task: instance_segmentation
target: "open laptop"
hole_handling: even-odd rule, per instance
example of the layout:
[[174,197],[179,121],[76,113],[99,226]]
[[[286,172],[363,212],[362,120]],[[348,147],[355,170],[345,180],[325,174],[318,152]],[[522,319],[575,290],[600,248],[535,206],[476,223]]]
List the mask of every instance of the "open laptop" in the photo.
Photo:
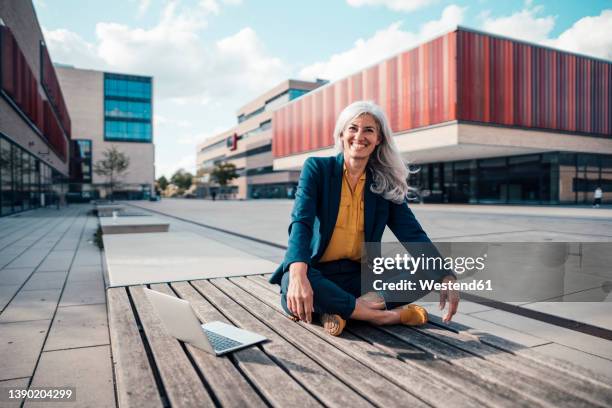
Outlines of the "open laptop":
[[267,340],[265,337],[218,321],[214,321],[206,324],[201,324],[188,301],[145,288],[145,293],[159,316],[167,333],[172,336],[210,353],[218,356],[256,344]]

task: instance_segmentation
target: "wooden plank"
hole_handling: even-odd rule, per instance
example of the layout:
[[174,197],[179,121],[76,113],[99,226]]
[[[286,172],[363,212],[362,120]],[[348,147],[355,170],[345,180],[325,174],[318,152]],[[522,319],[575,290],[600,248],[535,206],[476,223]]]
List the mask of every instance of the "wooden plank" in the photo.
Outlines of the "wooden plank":
[[315,335],[301,326],[295,324],[289,319],[238,286],[225,279],[211,281],[234,300],[257,317],[284,338],[299,348],[337,377],[349,385],[363,396],[376,405],[387,406],[395,406],[405,404],[413,406],[427,406],[423,401],[399,386],[361,362],[335,347],[323,338]]
[[539,364],[535,361],[505,352],[481,342],[475,336],[457,333],[432,325],[428,325],[417,329],[425,334],[436,338],[444,342],[498,364],[508,369],[518,372],[522,375],[530,376],[538,381],[542,381],[571,395],[601,406],[612,406],[612,389],[608,386],[598,385],[594,383],[553,368]]
[[[320,407],[320,403],[297,382],[280,367],[276,363],[276,362],[260,349],[256,347],[252,347],[233,353],[233,357],[240,368],[264,397],[271,406],[281,407],[291,405],[298,401],[306,407]],[[207,300],[200,296],[200,300],[195,301],[193,305],[197,313],[203,313],[204,320],[208,320],[207,315],[213,318],[210,320],[219,320],[229,324],[238,322],[231,322],[212,307],[208,301],[212,301],[207,292]],[[201,286],[195,285],[198,290],[203,293]],[[225,312],[224,307],[219,309]],[[213,302],[218,307],[218,303]]]
[[426,350],[455,365],[465,368],[486,381],[496,382],[501,385],[505,385],[543,405],[554,407],[591,407],[591,404],[562,390],[533,377],[527,376],[518,371],[509,369],[491,362],[481,357],[452,346],[419,331],[403,326],[385,326],[380,329],[421,349]]
[[[577,404],[584,404],[585,400],[596,405],[607,406],[612,405],[612,396],[609,385],[600,383],[594,383],[581,377],[577,378],[568,369],[571,365],[566,364],[566,370],[560,371],[549,365],[541,365],[536,361],[525,358],[501,351],[488,345],[481,343],[478,338],[471,334],[457,334],[452,331],[429,325],[421,329],[416,329],[423,333],[434,337],[453,346],[497,363],[505,368],[515,370],[519,376],[527,375],[538,381],[546,382],[556,390],[568,394],[566,397]],[[271,285],[260,276],[252,276],[247,278],[270,290],[274,290],[275,286]],[[584,373],[587,370],[580,370]]]
[[[212,390],[216,398],[222,406],[236,407],[240,406],[259,407],[265,407],[266,405],[234,365],[228,356],[217,357],[195,347],[189,344],[185,344],[187,349],[202,374]],[[182,298],[188,301],[194,306],[201,296],[186,282],[172,284]],[[151,289],[173,296],[175,296],[174,292],[166,285],[151,285]],[[212,319],[207,319],[199,313],[197,308],[196,313],[202,321],[222,320],[218,318]]]
[[214,402],[201,381],[195,369],[188,359],[179,342],[165,333],[161,322],[157,316],[145,295],[142,286],[128,288],[131,294],[143,327],[168,398],[173,407],[213,406]]
[[107,291],[109,327],[116,382],[117,395],[119,407],[163,407],[157,387],[137,326],[125,288],[112,288]]
[[[612,378],[577,365],[570,362],[541,353],[536,350],[530,348],[526,348],[521,345],[503,338],[485,333],[481,333],[478,337],[481,342],[506,351],[513,354],[532,360],[538,363],[564,372],[594,383],[600,386],[611,388]],[[444,327],[441,319],[435,319],[434,324]]]
[[[355,322],[351,322],[350,331],[375,344],[371,346],[362,340],[346,332],[341,337],[333,338],[323,333],[333,344],[378,371],[382,375],[388,375],[396,370],[395,379],[415,390],[413,385],[425,380],[424,389],[419,395],[433,405],[443,404],[450,398],[462,400],[468,398],[472,404],[476,401],[478,405],[515,407],[520,406],[529,407],[538,406],[535,401],[523,398],[511,389],[498,384],[484,381],[470,372],[441,360],[437,360],[432,354],[426,353],[365,324],[354,330]],[[274,286],[255,277],[248,277],[244,279],[231,279],[281,313],[284,313],[280,304],[280,296]],[[321,330],[317,326],[304,324],[305,328],[319,334]],[[261,283],[261,288],[246,284],[245,280]],[[378,357],[386,354],[391,358],[390,362]],[[406,381],[406,377],[417,376],[416,380]],[[462,401],[459,405],[466,404]]]
[[[370,403],[315,362],[241,307],[209,282],[199,281],[193,283],[202,293],[214,303],[235,323],[246,329],[251,330],[267,337],[270,341],[261,345],[268,355],[274,356],[276,363],[282,366],[299,382],[327,406],[334,407],[367,407],[372,406]],[[295,404],[296,400],[291,402]]]

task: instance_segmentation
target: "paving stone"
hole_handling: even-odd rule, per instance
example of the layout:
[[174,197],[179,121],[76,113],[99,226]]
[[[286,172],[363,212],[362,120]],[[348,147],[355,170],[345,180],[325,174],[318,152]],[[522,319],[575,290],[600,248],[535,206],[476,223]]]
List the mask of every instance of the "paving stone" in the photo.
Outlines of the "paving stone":
[[[543,312],[549,314],[559,316],[578,321],[612,330],[612,295],[606,294],[609,300],[600,302],[573,301],[559,302],[541,302],[524,305],[523,307]],[[586,299],[592,299],[596,296],[601,293],[601,289],[582,292]],[[592,295],[587,292],[594,292]]]
[[8,265],[12,268],[23,267],[37,267],[41,263],[48,253],[48,250],[35,248],[30,248],[21,254],[14,260]]
[[612,341],[593,336],[525,317],[500,310],[493,310],[472,314],[472,316],[495,323],[499,325],[503,326],[541,338],[604,358],[612,359]]
[[22,289],[23,290],[30,290],[53,289],[60,289],[63,287],[67,273],[66,271],[60,271],[58,272],[35,272],[30,278]]
[[81,251],[78,252],[76,257],[75,257],[73,265],[76,266],[100,266],[101,262],[99,250],[95,250],[91,250]]
[[106,301],[104,290],[104,285],[101,277],[95,281],[68,282],[64,290],[64,292],[60,302],[60,306],[69,306],[89,304],[105,303]]
[[26,279],[30,276],[34,268],[7,268],[0,270],[0,285],[20,285],[24,283]]
[[[110,346],[100,346],[75,349],[43,352],[32,382],[32,387],[63,387],[72,386],[76,388],[76,401],[54,402],[52,406],[56,408],[91,408],[115,407],[115,401],[110,352]],[[41,406],[45,403],[37,403],[27,401],[24,407]]]
[[79,306],[59,307],[52,324],[50,332],[44,347],[44,351],[109,344],[108,321],[106,307],[105,303],[98,305],[85,305]]
[[68,282],[94,281],[99,280],[102,275],[102,267],[100,266],[86,265],[88,266],[75,266],[74,264],[70,271],[68,278]]
[[0,315],[0,323],[4,322],[25,321],[30,320],[51,319],[56,309],[61,289],[48,289],[42,290],[20,291]]
[[535,347],[534,349],[540,352],[560,359],[564,359],[606,376],[612,379],[612,360],[606,359],[565,346],[555,343],[548,344]]
[[55,251],[50,252],[43,262],[41,264],[37,270],[40,271],[57,271],[68,270],[73,260],[75,251],[74,250],[68,251],[57,251],[53,250]]
[[0,310],[1,312],[4,308],[19,289],[21,286],[20,284],[18,285],[4,285],[0,286]]
[[[3,392],[8,393],[8,388],[16,389],[20,390],[23,389],[27,389],[29,381],[28,377],[24,378],[14,379],[12,380],[0,381],[0,388]],[[5,408],[17,408],[21,406],[22,399],[17,399],[9,401],[5,400],[0,400],[0,407]]]
[[0,323],[0,359],[2,367],[0,371],[0,380],[32,376],[33,372],[44,342],[45,337],[50,324],[50,320],[38,320],[34,321],[9,323]]

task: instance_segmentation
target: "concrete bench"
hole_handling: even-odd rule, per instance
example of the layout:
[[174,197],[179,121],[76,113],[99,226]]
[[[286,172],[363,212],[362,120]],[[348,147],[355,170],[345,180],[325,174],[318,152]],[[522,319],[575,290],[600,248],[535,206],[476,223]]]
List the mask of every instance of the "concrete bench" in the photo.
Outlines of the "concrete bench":
[[99,217],[105,217],[112,216],[114,211],[115,212],[119,213],[125,210],[125,206],[120,204],[107,204],[103,205],[97,205],[96,208]]
[[101,217],[99,221],[103,234],[122,234],[143,233],[166,232],[169,230],[169,223],[158,218],[154,217]]
[[120,286],[161,282],[267,273],[273,272],[277,265],[270,261],[256,257],[221,243],[190,232],[167,232],[165,233],[130,234],[117,234],[103,235],[105,254],[110,286]]

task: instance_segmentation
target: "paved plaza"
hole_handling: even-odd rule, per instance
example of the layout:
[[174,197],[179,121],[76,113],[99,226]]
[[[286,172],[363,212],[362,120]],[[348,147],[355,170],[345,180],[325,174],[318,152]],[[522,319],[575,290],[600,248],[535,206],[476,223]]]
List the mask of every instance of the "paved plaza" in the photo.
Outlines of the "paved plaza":
[[[0,387],[27,386],[63,386],[69,383],[77,388],[78,406],[116,406],[116,388],[109,332],[106,292],[105,256],[92,241],[98,222],[89,205],[72,205],[62,210],[48,209],[35,210],[0,219],[0,378]],[[607,209],[531,207],[414,205],[412,209],[432,239],[454,241],[568,241],[579,242],[612,240],[612,211]],[[166,199],[160,202],[133,202],[127,203],[170,224],[170,232],[199,235],[204,242],[212,240],[225,246],[230,257],[244,254],[276,263],[283,258],[292,201],[215,201]],[[604,336],[591,335],[565,327],[464,300],[454,322],[448,329],[467,335],[491,334],[550,356],[563,359],[612,379],[612,342]],[[606,305],[582,302],[561,304],[544,303],[521,306],[612,331],[612,318]],[[440,314],[432,303],[426,305],[436,322]],[[208,271],[215,266],[211,263],[202,266]],[[384,239],[392,241],[392,235],[387,232]],[[11,406],[1,401],[0,406]]]

